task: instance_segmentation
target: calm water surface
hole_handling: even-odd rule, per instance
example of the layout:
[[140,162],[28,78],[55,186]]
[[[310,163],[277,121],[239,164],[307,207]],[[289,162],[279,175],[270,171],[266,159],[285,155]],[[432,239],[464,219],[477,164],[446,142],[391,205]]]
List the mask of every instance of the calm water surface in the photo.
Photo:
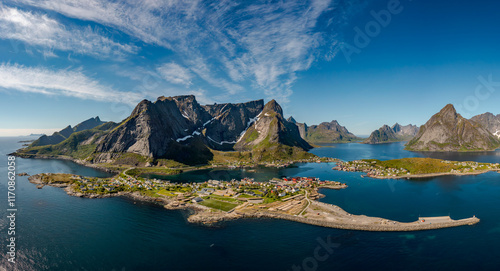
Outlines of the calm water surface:
[[[7,191],[4,176],[0,188],[0,224],[2,255],[1,267],[7,270],[292,270],[293,265],[309,264],[310,270],[420,270],[424,269],[439,270],[497,270],[500,264],[500,173],[490,173],[477,176],[443,177],[415,181],[409,180],[374,180],[360,177],[359,173],[351,173],[331,171],[332,164],[300,164],[293,168],[283,169],[260,169],[255,172],[227,171],[177,177],[202,181],[206,178],[247,176],[262,179],[275,176],[314,176],[348,183],[349,188],[344,190],[321,190],[326,196],[322,201],[339,205],[349,212],[404,221],[414,221],[418,216],[451,215],[454,219],[476,215],[482,220],[476,226],[408,233],[376,233],[331,229],[278,220],[245,220],[230,222],[219,228],[208,228],[186,223],[184,213],[180,211],[168,211],[159,206],[141,203],[122,198],[90,199],[70,197],[61,189],[49,187],[38,189],[24,177],[18,177],[17,190],[18,216],[17,220],[18,254],[17,263],[14,267],[5,261],[7,223],[6,219]],[[380,145],[338,144],[312,150],[314,154],[349,160],[364,158],[386,159],[429,156],[454,160],[471,160],[485,162],[500,162],[499,152],[452,155],[415,153],[404,151],[401,143]],[[18,171],[33,174],[44,172],[61,172],[106,177],[105,173],[64,161],[24,159],[17,158]],[[6,154],[20,147],[19,138],[0,138],[0,174],[6,176]],[[319,239],[326,240],[329,236],[336,245],[325,261],[311,261]]]

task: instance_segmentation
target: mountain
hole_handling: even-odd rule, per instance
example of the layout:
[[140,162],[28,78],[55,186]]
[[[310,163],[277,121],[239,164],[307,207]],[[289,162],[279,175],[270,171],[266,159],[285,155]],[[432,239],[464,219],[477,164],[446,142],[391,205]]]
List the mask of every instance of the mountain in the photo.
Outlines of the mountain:
[[401,137],[405,137],[409,139],[414,137],[418,132],[419,128],[415,125],[410,124],[405,126],[399,125],[401,124],[395,123],[391,128],[395,133],[397,136]]
[[390,127],[387,125],[385,125],[380,128],[372,133],[369,138],[362,142],[368,144],[377,144],[384,143],[397,142],[411,139],[416,135],[418,131],[418,126],[409,124],[409,125],[404,126],[397,123]]
[[296,125],[284,119],[281,106],[273,100],[264,105],[264,100],[259,100],[234,104],[230,103],[207,105],[200,105],[192,94],[173,97],[160,97],[155,101],[142,100],[134,109],[128,118],[119,123],[106,123],[93,127],[100,121],[97,117],[83,122],[73,128],[69,126],[55,134],[54,144],[39,146],[32,145],[27,148],[18,151],[18,154],[31,157],[56,157],[62,155],[98,164],[138,166],[155,165],[167,165],[171,160],[190,165],[196,165],[212,163],[226,163],[230,161],[268,161],[297,159],[315,157],[306,151],[312,147],[301,138]]
[[102,143],[98,145],[96,151],[99,155],[95,157],[95,162],[110,162],[123,153],[133,153],[147,157],[172,159],[188,163],[205,163],[213,157],[210,149],[221,150],[230,150],[240,136],[254,120],[254,118],[263,110],[263,100],[254,101],[241,104],[218,104],[201,106],[193,95],[172,97],[160,97],[154,102],[144,100],[139,103],[128,118],[120,123],[118,127],[108,134]]
[[485,128],[491,133],[498,137],[500,140],[500,114],[496,115],[496,116],[491,113],[488,112],[483,114],[472,117],[471,120],[476,122],[480,124]]
[[363,143],[368,144],[376,144],[394,142],[400,141],[399,137],[396,134],[392,128],[387,125],[383,125],[382,127],[375,131],[371,133],[370,137],[366,139]]
[[500,141],[481,125],[477,122],[465,119],[461,115],[457,113],[453,105],[448,104],[439,112],[432,116],[426,124],[421,127],[417,135],[407,144],[406,149],[416,151],[470,151],[493,150],[500,146]]
[[58,144],[59,143],[70,137],[71,134],[85,130],[91,129],[96,127],[105,123],[100,120],[98,116],[97,117],[89,119],[78,124],[72,128],[70,124],[65,128],[60,131],[53,133],[51,136],[43,135],[32,143],[31,146],[42,146]]
[[328,143],[345,142],[354,141],[358,139],[355,135],[349,132],[345,127],[340,125],[336,120],[329,122],[324,122],[318,125],[314,125],[308,126],[304,123],[300,123],[296,122],[294,118],[290,117],[288,121],[295,124],[298,127],[301,137],[307,141],[313,143]]
[[303,123],[299,123],[291,116],[286,120],[289,122],[294,124],[298,127],[300,136],[304,139],[306,139],[306,135],[308,128],[307,124]]
[[235,149],[241,151],[252,151],[258,160],[263,159],[267,160],[272,159],[282,159],[288,156],[298,157],[296,156],[307,156],[304,152],[313,147],[303,139],[300,135],[299,129],[294,123],[284,119],[282,108],[275,100],[272,100],[265,105],[263,110],[234,146]]
[[[117,124],[113,122],[106,122],[98,126],[88,129],[83,129],[83,127],[90,127],[93,125],[87,126],[79,126],[79,131],[70,133],[69,129],[65,128],[62,132],[58,132],[58,135],[70,135],[59,143],[47,145],[40,145],[42,146],[34,145],[36,141],[26,148],[19,150],[17,154],[26,157],[52,157],[56,158],[61,156],[70,157],[77,159],[86,159],[94,152],[97,146],[103,139],[106,134],[117,126]],[[55,137],[47,137],[50,139]]]

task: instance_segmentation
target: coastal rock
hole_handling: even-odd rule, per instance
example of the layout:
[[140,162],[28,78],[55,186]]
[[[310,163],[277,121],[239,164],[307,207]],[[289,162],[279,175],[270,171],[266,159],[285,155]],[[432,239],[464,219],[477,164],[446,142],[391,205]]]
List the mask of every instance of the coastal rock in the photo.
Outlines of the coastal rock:
[[500,146],[500,141],[481,125],[477,122],[465,119],[461,115],[457,113],[453,105],[448,104],[439,112],[432,116],[426,124],[421,127],[417,135],[406,146],[406,150],[423,151],[475,151],[494,150]]

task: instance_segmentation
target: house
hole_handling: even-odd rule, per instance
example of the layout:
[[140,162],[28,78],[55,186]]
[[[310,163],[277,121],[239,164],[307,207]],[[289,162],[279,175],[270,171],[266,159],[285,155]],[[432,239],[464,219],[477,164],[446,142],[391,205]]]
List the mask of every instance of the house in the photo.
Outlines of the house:
[[193,204],[194,203],[198,203],[203,201],[203,199],[199,197],[194,197],[196,198],[192,199]]
[[214,188],[202,188],[201,190],[197,192],[198,194],[203,195],[208,195],[212,194],[215,190]]

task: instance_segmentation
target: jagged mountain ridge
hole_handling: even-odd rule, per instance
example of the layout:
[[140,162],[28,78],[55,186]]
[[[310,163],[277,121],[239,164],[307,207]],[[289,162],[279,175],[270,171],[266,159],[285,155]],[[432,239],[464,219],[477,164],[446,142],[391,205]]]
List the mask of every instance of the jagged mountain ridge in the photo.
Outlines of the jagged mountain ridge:
[[363,143],[368,144],[376,144],[396,142],[407,140],[413,138],[418,132],[418,126],[410,124],[405,126],[401,126],[398,122],[391,127],[384,125],[380,128],[371,133],[370,137],[363,141]]
[[432,116],[426,124],[420,127],[418,134],[407,144],[406,149],[417,151],[470,151],[493,150],[497,148],[500,144],[497,138],[477,122],[468,120],[457,113],[453,105],[448,104],[439,112]]
[[275,100],[272,100],[267,103],[261,113],[257,117],[256,121],[252,124],[239,141],[236,143],[235,148],[241,150],[250,149],[262,143],[278,143],[290,146],[296,146],[306,150],[312,148],[307,142],[300,137],[299,131],[295,124],[284,119],[282,108]]
[[144,100],[137,105],[130,117],[125,120],[113,131],[107,135],[102,144],[97,146],[96,152],[101,154],[96,157],[97,163],[113,159],[113,154],[129,152],[149,157],[158,157],[175,159],[180,155],[179,150],[194,152],[198,151],[207,154],[208,150],[205,145],[213,149],[224,150],[231,148],[251,122],[263,109],[263,100],[254,101],[240,104],[218,104],[201,106],[192,95],[171,97],[160,97],[154,102]]
[[496,115],[496,116],[493,114],[489,112],[483,114],[477,115],[471,118],[471,120],[476,122],[480,124],[485,128],[491,133],[496,136],[500,139],[500,114]]
[[419,128],[415,125],[410,124],[405,126],[399,124],[399,123],[395,123],[391,128],[395,133],[398,136],[404,137],[408,137],[412,138],[413,137],[418,133]]
[[73,133],[94,128],[105,123],[99,119],[98,115],[97,117],[86,120],[72,127],[69,125],[63,129],[57,132],[54,132],[51,136],[43,135],[32,143],[31,146],[39,146],[54,145],[60,143],[70,137]]

